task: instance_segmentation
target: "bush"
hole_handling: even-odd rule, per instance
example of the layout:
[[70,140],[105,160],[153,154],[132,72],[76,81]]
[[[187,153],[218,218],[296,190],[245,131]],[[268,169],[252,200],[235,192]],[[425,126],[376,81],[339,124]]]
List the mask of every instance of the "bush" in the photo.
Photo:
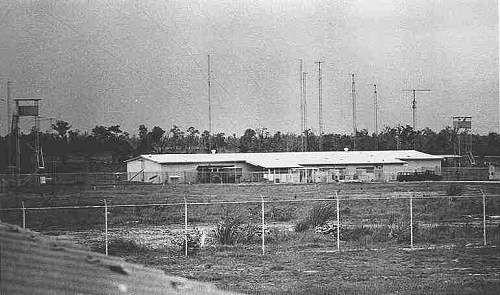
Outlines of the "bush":
[[299,221],[295,226],[295,231],[298,232],[304,231],[310,228],[314,228],[315,227],[324,225],[329,219],[336,217],[336,209],[335,204],[331,203],[320,203],[313,206],[308,213],[305,219]]
[[215,232],[215,238],[220,244],[225,245],[234,245],[238,241],[241,236],[241,228],[244,224],[242,218],[235,216],[226,216],[222,221],[218,223]]

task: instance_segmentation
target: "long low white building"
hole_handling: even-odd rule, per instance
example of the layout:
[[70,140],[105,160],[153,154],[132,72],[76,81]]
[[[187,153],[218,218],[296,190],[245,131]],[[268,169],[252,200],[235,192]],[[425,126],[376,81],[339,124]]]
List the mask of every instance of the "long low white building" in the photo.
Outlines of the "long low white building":
[[278,183],[302,183],[348,181],[352,180],[369,181],[382,181],[395,180],[398,172],[419,171],[431,170],[438,174],[440,173],[442,157],[428,154],[413,150],[390,150],[388,151],[349,151],[248,153],[178,154],[148,154],[139,156],[126,161],[129,181],[134,181],[156,183],[183,182],[196,183],[222,183],[268,181]]

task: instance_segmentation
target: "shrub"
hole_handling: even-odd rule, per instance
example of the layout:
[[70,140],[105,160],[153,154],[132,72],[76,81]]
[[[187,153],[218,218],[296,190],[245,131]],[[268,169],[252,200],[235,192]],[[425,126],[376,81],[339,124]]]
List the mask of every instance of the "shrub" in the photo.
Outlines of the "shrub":
[[301,220],[295,225],[294,230],[297,232],[301,232],[305,231],[310,228],[310,224],[309,224],[308,220]]
[[299,221],[295,226],[295,231],[299,232],[304,231],[310,228],[314,228],[315,227],[324,225],[328,220],[336,216],[336,209],[335,204],[331,203],[318,203],[311,208],[308,213],[305,219]]
[[238,240],[241,236],[241,232],[240,227],[242,227],[244,223],[241,217],[233,216],[226,216],[223,220],[218,223],[215,232],[215,238],[220,244],[225,245],[234,245]]

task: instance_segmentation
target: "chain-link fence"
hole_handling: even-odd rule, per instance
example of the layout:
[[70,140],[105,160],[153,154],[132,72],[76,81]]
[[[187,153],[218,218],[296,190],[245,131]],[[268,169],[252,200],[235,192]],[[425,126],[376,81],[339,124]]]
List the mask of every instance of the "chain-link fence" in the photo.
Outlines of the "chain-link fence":
[[140,199],[128,199],[128,203],[112,198],[86,199],[74,200],[61,197],[51,203],[42,203],[36,199],[25,198],[16,205],[14,201],[4,205],[0,210],[0,220],[83,243],[96,250],[115,253],[129,249],[167,249],[188,255],[211,248],[245,245],[249,250],[265,253],[269,251],[340,251],[364,249],[454,247],[468,247],[500,245],[500,195],[477,194],[454,196],[407,192],[381,194],[374,196],[309,191],[298,194],[274,194],[262,189],[262,194],[233,197],[217,194],[177,192],[163,195],[165,199],[160,202],[162,194],[154,196],[148,194]]

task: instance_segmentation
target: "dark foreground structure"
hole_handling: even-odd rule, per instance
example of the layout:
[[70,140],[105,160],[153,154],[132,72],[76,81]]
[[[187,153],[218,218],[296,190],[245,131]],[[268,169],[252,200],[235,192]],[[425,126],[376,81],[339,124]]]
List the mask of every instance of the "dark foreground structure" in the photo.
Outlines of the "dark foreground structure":
[[217,290],[213,285],[194,281],[178,277],[168,276],[161,271],[126,262],[122,259],[88,251],[87,249],[72,244],[59,242],[53,238],[8,224],[0,223],[0,294],[163,294],[235,294]]

